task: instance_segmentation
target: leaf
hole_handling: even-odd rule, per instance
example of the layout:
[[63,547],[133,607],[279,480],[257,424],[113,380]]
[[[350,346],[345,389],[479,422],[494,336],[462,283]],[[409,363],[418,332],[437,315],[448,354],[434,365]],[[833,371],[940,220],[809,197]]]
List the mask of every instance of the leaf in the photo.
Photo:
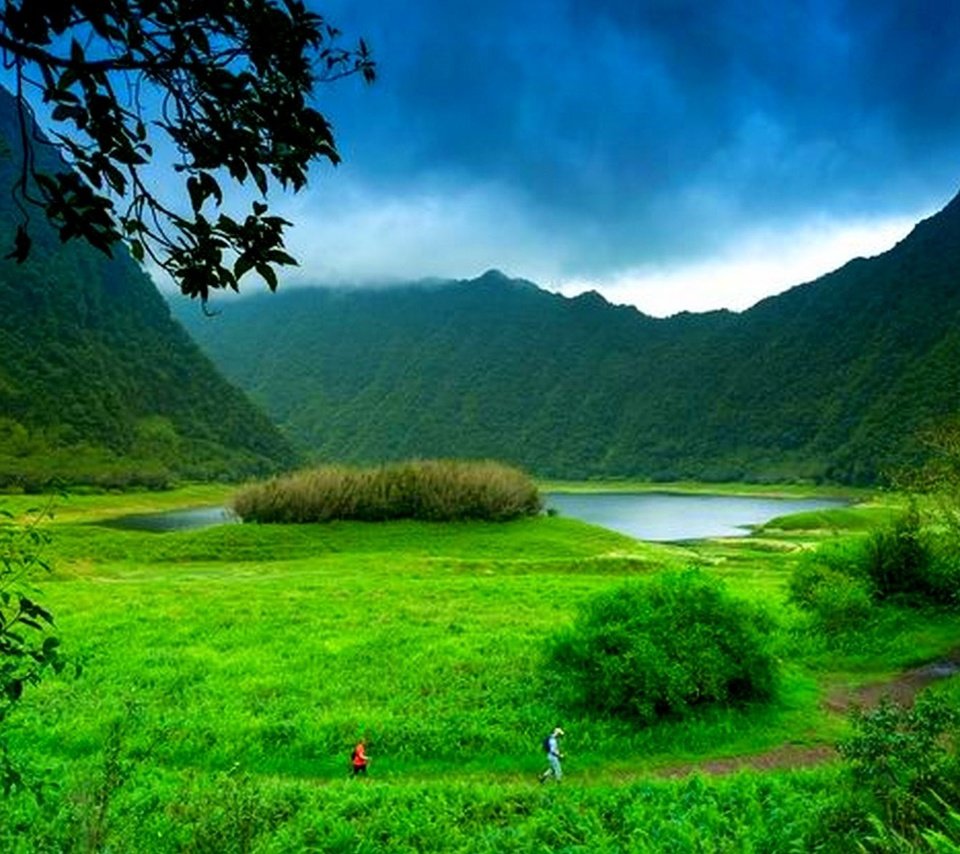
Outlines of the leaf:
[[14,241],[14,247],[12,251],[3,257],[7,260],[15,260],[18,264],[22,264],[29,257],[32,241],[24,225],[20,224],[17,228]]
[[52,119],[56,121],[64,121],[70,119],[76,120],[80,117],[86,115],[86,111],[82,108],[77,106],[64,104],[59,104],[54,109],[51,114]]
[[192,207],[195,213],[199,213],[204,201],[203,191],[198,178],[194,176],[191,176],[187,179],[186,186],[190,199]]
[[204,200],[209,197],[213,197],[218,206],[222,205],[223,201],[222,191],[217,181],[208,172],[199,172],[197,176],[203,193]]
[[277,279],[276,274],[272,267],[265,263],[257,263],[255,266],[256,271],[267,284],[271,291],[275,291],[277,287]]
[[236,278],[240,278],[253,268],[254,263],[249,254],[245,253],[236,260],[233,271]]
[[250,172],[258,189],[262,194],[266,194],[268,190],[268,184],[265,172],[257,164],[250,164]]

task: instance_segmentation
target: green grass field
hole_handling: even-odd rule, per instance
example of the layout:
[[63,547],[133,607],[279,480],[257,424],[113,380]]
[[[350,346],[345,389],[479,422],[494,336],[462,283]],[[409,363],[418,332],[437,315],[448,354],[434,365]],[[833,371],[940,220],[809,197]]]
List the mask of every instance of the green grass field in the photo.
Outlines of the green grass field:
[[[53,576],[42,581],[39,597],[54,613],[66,651],[84,666],[82,674],[50,677],[28,693],[6,725],[9,750],[36,778],[55,782],[41,803],[25,792],[1,802],[0,841],[20,850],[174,851],[179,850],[665,850],[780,850],[775,843],[810,832],[810,803],[836,769],[741,774],[728,779],[663,780],[660,776],[689,763],[835,742],[846,723],[820,705],[828,687],[880,677],[957,646],[957,622],[951,615],[888,613],[850,650],[822,649],[805,636],[784,598],[786,580],[800,550],[827,536],[857,536],[874,510],[831,511],[830,519],[783,520],[751,538],[680,547],[646,544],[568,518],[541,518],[505,523],[337,523],[309,526],[238,525],[167,534],[115,530],[94,523],[119,513],[221,502],[225,489],[201,487],[169,493],[67,497],[58,503],[50,526]],[[639,728],[560,707],[544,657],[545,644],[586,598],[627,578],[693,563],[721,576],[733,590],[773,610],[782,671],[777,699],[771,705],[705,712],[692,720]],[[537,787],[542,735],[558,721],[567,730],[564,787]],[[369,781],[346,780],[349,751],[359,735],[366,735],[373,760]],[[19,513],[31,502],[20,496],[1,503]]]

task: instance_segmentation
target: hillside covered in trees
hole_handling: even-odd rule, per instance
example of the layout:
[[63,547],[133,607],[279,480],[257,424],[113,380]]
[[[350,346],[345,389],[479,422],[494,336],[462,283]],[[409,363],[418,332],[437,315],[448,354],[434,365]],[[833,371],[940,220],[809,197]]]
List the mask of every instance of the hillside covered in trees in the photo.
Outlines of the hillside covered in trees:
[[301,289],[224,303],[215,319],[184,312],[189,329],[222,370],[260,403],[294,442],[323,460],[366,462],[420,456],[496,457],[554,477],[633,476],[654,479],[762,480],[807,479],[870,484],[923,452],[918,433],[956,414],[960,403],[960,196],[888,252],[873,259],[857,259],[821,279],[767,299],[743,313],[718,312],[653,319],[632,308],[612,306],[595,292],[569,299],[492,271],[475,280],[423,283],[379,289]]
[[[0,487],[40,487],[55,481],[112,484],[161,484],[178,477],[233,477],[276,470],[296,458],[289,444],[239,390],[228,384],[175,320],[151,281],[122,249],[112,259],[75,241],[64,245],[36,210],[30,222],[35,245],[28,261],[19,265],[10,260],[0,260]],[[12,187],[21,163],[13,97],[0,89],[0,186]],[[0,194],[0,240],[11,246],[20,214],[8,193]],[[36,155],[39,160],[57,158],[53,147],[37,142]]]

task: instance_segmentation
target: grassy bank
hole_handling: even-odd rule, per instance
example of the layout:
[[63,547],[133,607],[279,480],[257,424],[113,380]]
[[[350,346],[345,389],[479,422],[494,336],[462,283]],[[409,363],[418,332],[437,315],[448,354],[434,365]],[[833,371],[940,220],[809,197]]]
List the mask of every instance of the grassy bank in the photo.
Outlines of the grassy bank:
[[635,493],[658,493],[692,495],[720,495],[737,497],[832,498],[838,498],[854,501],[865,501],[878,494],[878,490],[837,485],[807,484],[759,484],[735,482],[731,483],[711,483],[687,481],[657,482],[623,479],[609,480],[570,481],[562,480],[542,480],[537,483],[543,492],[582,493],[601,493],[612,492]]

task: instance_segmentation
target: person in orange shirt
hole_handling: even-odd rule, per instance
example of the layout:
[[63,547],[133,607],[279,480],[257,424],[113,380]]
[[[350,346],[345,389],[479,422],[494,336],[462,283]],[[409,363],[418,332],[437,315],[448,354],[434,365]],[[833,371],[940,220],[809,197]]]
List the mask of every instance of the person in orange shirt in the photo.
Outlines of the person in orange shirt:
[[369,758],[365,751],[365,739],[361,738],[354,749],[351,758],[353,776],[366,775]]

